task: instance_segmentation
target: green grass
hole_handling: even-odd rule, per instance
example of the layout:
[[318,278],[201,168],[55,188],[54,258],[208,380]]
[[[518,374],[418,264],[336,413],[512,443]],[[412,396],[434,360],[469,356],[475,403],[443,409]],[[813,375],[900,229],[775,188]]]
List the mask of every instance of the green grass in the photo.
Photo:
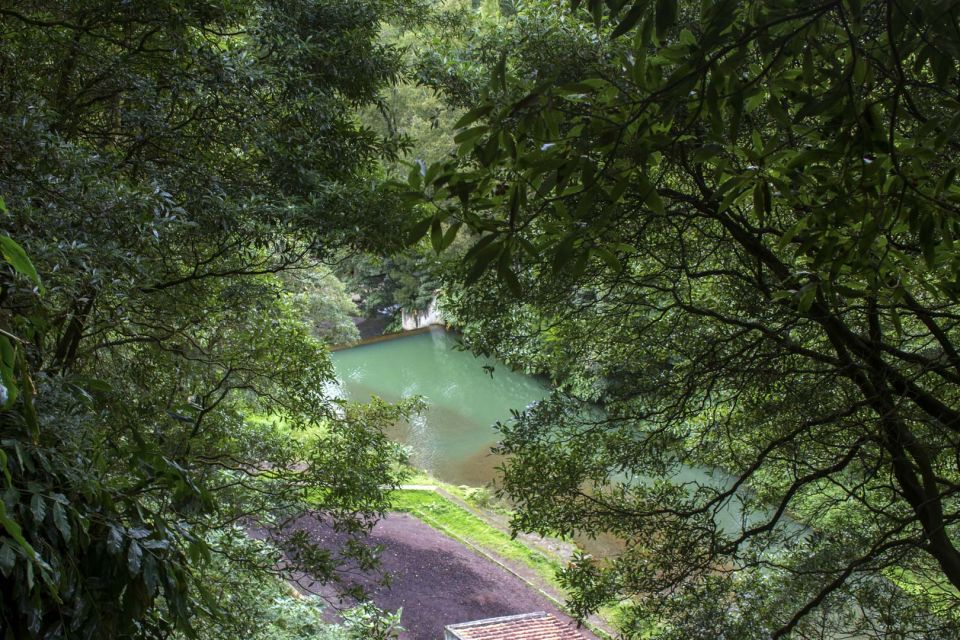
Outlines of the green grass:
[[392,506],[395,510],[408,513],[446,534],[467,542],[491,554],[529,567],[543,580],[556,588],[560,588],[555,574],[563,567],[560,558],[549,556],[518,541],[435,492],[415,490],[398,490],[391,493]]
[[508,519],[513,515],[512,510],[494,496],[492,491],[486,488],[461,485],[454,485],[442,482],[425,471],[413,469],[408,469],[408,474],[404,480],[404,484],[411,484],[434,485],[457,497],[480,510],[493,513]]
[[316,425],[306,428],[295,428],[285,419],[280,415],[251,412],[247,412],[244,417],[247,423],[261,427],[271,427],[276,433],[280,433],[291,437],[301,444],[305,443],[316,437],[326,433],[326,427],[321,424]]

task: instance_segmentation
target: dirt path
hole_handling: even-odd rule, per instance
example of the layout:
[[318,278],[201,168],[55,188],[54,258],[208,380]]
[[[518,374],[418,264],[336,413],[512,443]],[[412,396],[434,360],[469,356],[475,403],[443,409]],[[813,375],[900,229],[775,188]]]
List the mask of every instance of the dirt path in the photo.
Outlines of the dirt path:
[[[508,535],[513,535],[507,517],[487,509],[479,509],[441,487],[430,485],[405,485],[400,488],[434,491],[447,500],[455,504],[483,521],[488,525]],[[506,566],[512,572],[518,575],[528,584],[545,594],[555,603],[562,602],[566,596],[530,567],[498,556],[496,562]],[[547,555],[556,557],[565,563],[572,557],[576,548],[575,544],[532,534],[519,533],[516,537],[526,545]],[[617,635],[607,622],[596,615],[590,615],[587,620],[592,629],[602,631],[612,637]],[[481,555],[488,553],[484,550]],[[443,531],[442,526],[437,527]]]
[[[402,623],[406,630],[401,636],[404,640],[442,640],[444,625],[486,618],[538,611],[547,611],[574,625],[551,601],[531,589],[519,578],[413,517],[405,514],[389,514],[374,527],[366,544],[382,546],[381,567],[392,576],[390,587],[378,586],[375,580],[361,580],[379,607],[391,611],[403,607]],[[290,530],[303,530],[322,547],[334,549],[342,542],[342,535],[312,517],[306,517],[294,523]],[[309,579],[303,578],[300,586],[309,588]],[[584,637],[595,640],[595,636],[583,630]]]

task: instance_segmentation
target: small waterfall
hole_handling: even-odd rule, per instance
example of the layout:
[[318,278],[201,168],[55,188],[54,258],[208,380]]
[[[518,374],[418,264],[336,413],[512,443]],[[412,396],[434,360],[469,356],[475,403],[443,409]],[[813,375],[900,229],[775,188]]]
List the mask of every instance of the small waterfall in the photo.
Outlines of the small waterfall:
[[434,295],[427,307],[425,311],[415,310],[409,311],[405,309],[401,309],[401,317],[402,329],[405,331],[410,331],[433,325],[442,325],[446,322],[438,308],[437,295]]

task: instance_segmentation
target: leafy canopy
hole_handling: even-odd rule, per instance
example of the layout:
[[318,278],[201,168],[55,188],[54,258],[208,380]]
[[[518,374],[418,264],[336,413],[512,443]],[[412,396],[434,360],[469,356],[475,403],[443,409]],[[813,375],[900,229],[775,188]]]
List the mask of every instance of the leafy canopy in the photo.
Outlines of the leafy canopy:
[[[3,384],[0,438],[0,636],[7,638],[127,638],[192,636],[216,619],[236,614],[218,596],[231,583],[209,567],[229,550],[211,543],[228,526],[253,522],[276,527],[314,504],[352,534],[361,535],[386,506],[384,489],[397,483],[398,452],[380,431],[410,407],[355,407],[330,401],[322,392],[333,375],[326,348],[303,322],[304,303],[290,294],[282,274],[313,269],[334,250],[375,247],[399,221],[394,196],[374,179],[377,160],[394,155],[398,145],[358,125],[355,113],[399,74],[399,53],[376,42],[382,19],[402,19],[410,4],[385,1],[215,0],[204,2],[35,1],[0,4],[0,231],[0,372]],[[312,555],[309,566],[254,565],[247,568],[263,579],[302,568],[323,581],[340,581],[339,568],[357,563],[348,557]],[[288,429],[248,421],[250,413],[276,415]],[[310,428],[311,438],[296,438],[290,431]]]
[[[519,507],[514,525],[521,530],[617,535],[624,553],[606,563],[582,557],[565,572],[575,610],[584,615],[610,602],[623,602],[627,633],[674,637],[818,637],[827,632],[906,637],[955,637],[959,558],[960,427],[959,186],[957,180],[960,32],[955,2],[741,0],[528,2],[511,22],[479,30],[469,50],[439,52],[455,63],[425,68],[424,79],[469,111],[458,123],[457,156],[410,177],[408,199],[431,210],[411,231],[414,238],[449,224],[473,232],[464,267],[451,277],[449,305],[475,346],[556,378],[558,393],[503,429],[504,489]],[[688,480],[678,471],[721,468],[730,476]],[[721,527],[721,515],[744,513]]]

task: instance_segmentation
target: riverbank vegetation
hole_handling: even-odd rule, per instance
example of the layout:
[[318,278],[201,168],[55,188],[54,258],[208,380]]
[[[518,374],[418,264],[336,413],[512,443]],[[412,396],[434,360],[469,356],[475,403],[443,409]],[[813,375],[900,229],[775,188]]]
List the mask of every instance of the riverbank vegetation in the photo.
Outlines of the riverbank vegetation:
[[[606,562],[580,554],[559,573],[577,616],[619,603],[627,638],[960,638],[960,183],[960,5],[945,0],[463,0],[222,0],[171,2],[0,2],[0,636],[16,638],[142,638],[393,634],[391,623],[363,610],[354,628],[321,628],[317,610],[283,596],[281,579],[301,570],[336,585],[343,566],[373,566],[363,544],[321,554],[300,538],[284,541],[285,561],[236,532],[254,522],[269,528],[316,507],[358,537],[387,509],[405,456],[383,430],[417,409],[417,402],[355,404],[326,395],[333,375],[327,346],[357,339],[353,314],[424,305],[440,290],[444,311],[473,349],[553,380],[553,395],[501,425],[502,492],[510,500],[515,530],[562,536],[612,534],[626,543],[622,555]],[[724,469],[731,483],[677,483],[680,467]],[[750,513],[732,531],[715,517],[734,502]],[[398,493],[410,510],[428,507]]]

